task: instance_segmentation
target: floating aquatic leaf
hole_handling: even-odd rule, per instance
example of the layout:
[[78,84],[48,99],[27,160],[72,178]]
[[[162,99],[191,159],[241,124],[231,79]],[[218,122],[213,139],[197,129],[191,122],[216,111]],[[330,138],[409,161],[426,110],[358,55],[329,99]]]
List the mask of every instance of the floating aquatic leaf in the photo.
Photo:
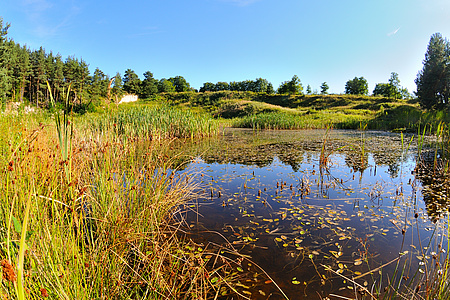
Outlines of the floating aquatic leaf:
[[361,265],[362,264],[362,260],[356,260],[354,263],[355,266]]

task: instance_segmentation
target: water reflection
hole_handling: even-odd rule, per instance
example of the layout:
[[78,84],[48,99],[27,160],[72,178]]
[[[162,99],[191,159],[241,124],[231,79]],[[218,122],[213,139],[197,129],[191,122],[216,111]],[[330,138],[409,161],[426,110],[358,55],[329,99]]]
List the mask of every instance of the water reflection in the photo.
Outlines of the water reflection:
[[435,157],[435,151],[428,150],[421,154],[421,161],[416,167],[414,171],[424,187],[423,192],[423,199],[427,206],[427,212],[434,222],[448,213],[450,205],[450,178],[447,170],[448,166],[448,162],[444,159],[442,159],[438,153]]
[[412,174],[415,167],[415,152],[414,145],[407,151],[403,148],[400,135],[380,132],[336,131],[278,131],[256,132],[249,130],[226,130],[221,138],[204,140],[195,144],[184,143],[179,147],[196,158],[185,170],[199,175],[198,180],[204,187],[195,213],[187,213],[187,220],[194,238],[199,242],[211,242],[234,248],[251,260],[248,267],[249,281],[241,284],[240,291],[254,299],[276,299],[281,295],[269,280],[259,280],[261,272],[249,266],[256,264],[263,268],[291,299],[320,299],[332,294],[351,296],[358,292],[340,275],[355,279],[363,288],[374,283],[387,285],[387,280],[395,281],[394,270],[399,263],[413,273],[419,268],[419,257],[424,256],[424,248],[418,245],[429,244],[434,237],[420,189],[420,183]]

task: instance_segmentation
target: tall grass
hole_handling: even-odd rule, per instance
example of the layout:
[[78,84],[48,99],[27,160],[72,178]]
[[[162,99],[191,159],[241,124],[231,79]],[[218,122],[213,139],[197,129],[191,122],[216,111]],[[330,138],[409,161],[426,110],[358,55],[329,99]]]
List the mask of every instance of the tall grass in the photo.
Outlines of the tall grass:
[[356,129],[361,122],[366,119],[362,116],[348,115],[340,113],[318,112],[309,112],[302,114],[292,114],[280,112],[266,113],[248,116],[235,120],[232,125],[233,127],[237,127],[259,129],[323,129],[332,126],[335,128],[351,128]]
[[219,126],[217,122],[207,115],[203,114],[196,114],[189,110],[185,110],[163,104],[154,106],[131,106],[119,107],[116,111],[112,111],[108,114],[91,117],[87,124],[90,130],[101,135],[113,132],[116,136],[129,137],[137,137],[148,140],[170,138],[192,138],[215,135],[218,131]]
[[[181,204],[195,196],[189,176],[177,176],[171,168],[173,162],[158,150],[165,137],[194,137],[213,133],[215,124],[187,119],[189,114],[161,108],[155,116],[149,111],[131,108],[123,112],[119,110],[116,115],[89,123],[92,131],[86,129],[88,125],[76,126],[62,141],[59,133],[70,132],[68,119],[61,118],[62,124],[48,118],[43,125],[29,116],[1,116],[0,121],[0,163],[4,170],[0,175],[0,238],[3,242],[0,254],[4,274],[12,274],[1,285],[0,298],[39,299],[46,297],[57,299],[178,299],[182,298],[199,299],[218,292],[226,281],[228,264],[217,265],[216,254],[205,246],[201,248],[179,237],[173,218]],[[143,143],[120,137],[127,135],[159,140]],[[165,111],[169,116],[162,116]]]

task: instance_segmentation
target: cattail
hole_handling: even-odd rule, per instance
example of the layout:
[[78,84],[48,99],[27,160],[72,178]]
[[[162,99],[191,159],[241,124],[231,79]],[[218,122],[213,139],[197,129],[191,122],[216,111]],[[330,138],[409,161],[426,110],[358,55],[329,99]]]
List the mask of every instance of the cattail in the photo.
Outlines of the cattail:
[[41,296],[45,298],[48,297],[49,297],[49,295],[46,289],[45,288],[41,288],[40,290],[41,294]]
[[17,277],[14,271],[14,269],[10,262],[7,260],[5,259],[1,261],[1,263],[3,274],[3,279],[7,281],[14,282],[16,281]]

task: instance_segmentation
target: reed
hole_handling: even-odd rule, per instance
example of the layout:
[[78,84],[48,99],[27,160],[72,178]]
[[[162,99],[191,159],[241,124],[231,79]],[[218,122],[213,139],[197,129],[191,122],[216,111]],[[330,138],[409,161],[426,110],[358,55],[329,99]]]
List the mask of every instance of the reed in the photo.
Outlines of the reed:
[[204,114],[195,113],[190,110],[181,109],[163,104],[151,106],[128,106],[120,107],[116,110],[106,114],[92,116],[85,122],[86,127],[90,130],[99,135],[109,134],[111,133],[118,137],[133,138],[137,137],[148,140],[172,138],[193,138],[216,135],[218,133],[219,125],[214,119]]

